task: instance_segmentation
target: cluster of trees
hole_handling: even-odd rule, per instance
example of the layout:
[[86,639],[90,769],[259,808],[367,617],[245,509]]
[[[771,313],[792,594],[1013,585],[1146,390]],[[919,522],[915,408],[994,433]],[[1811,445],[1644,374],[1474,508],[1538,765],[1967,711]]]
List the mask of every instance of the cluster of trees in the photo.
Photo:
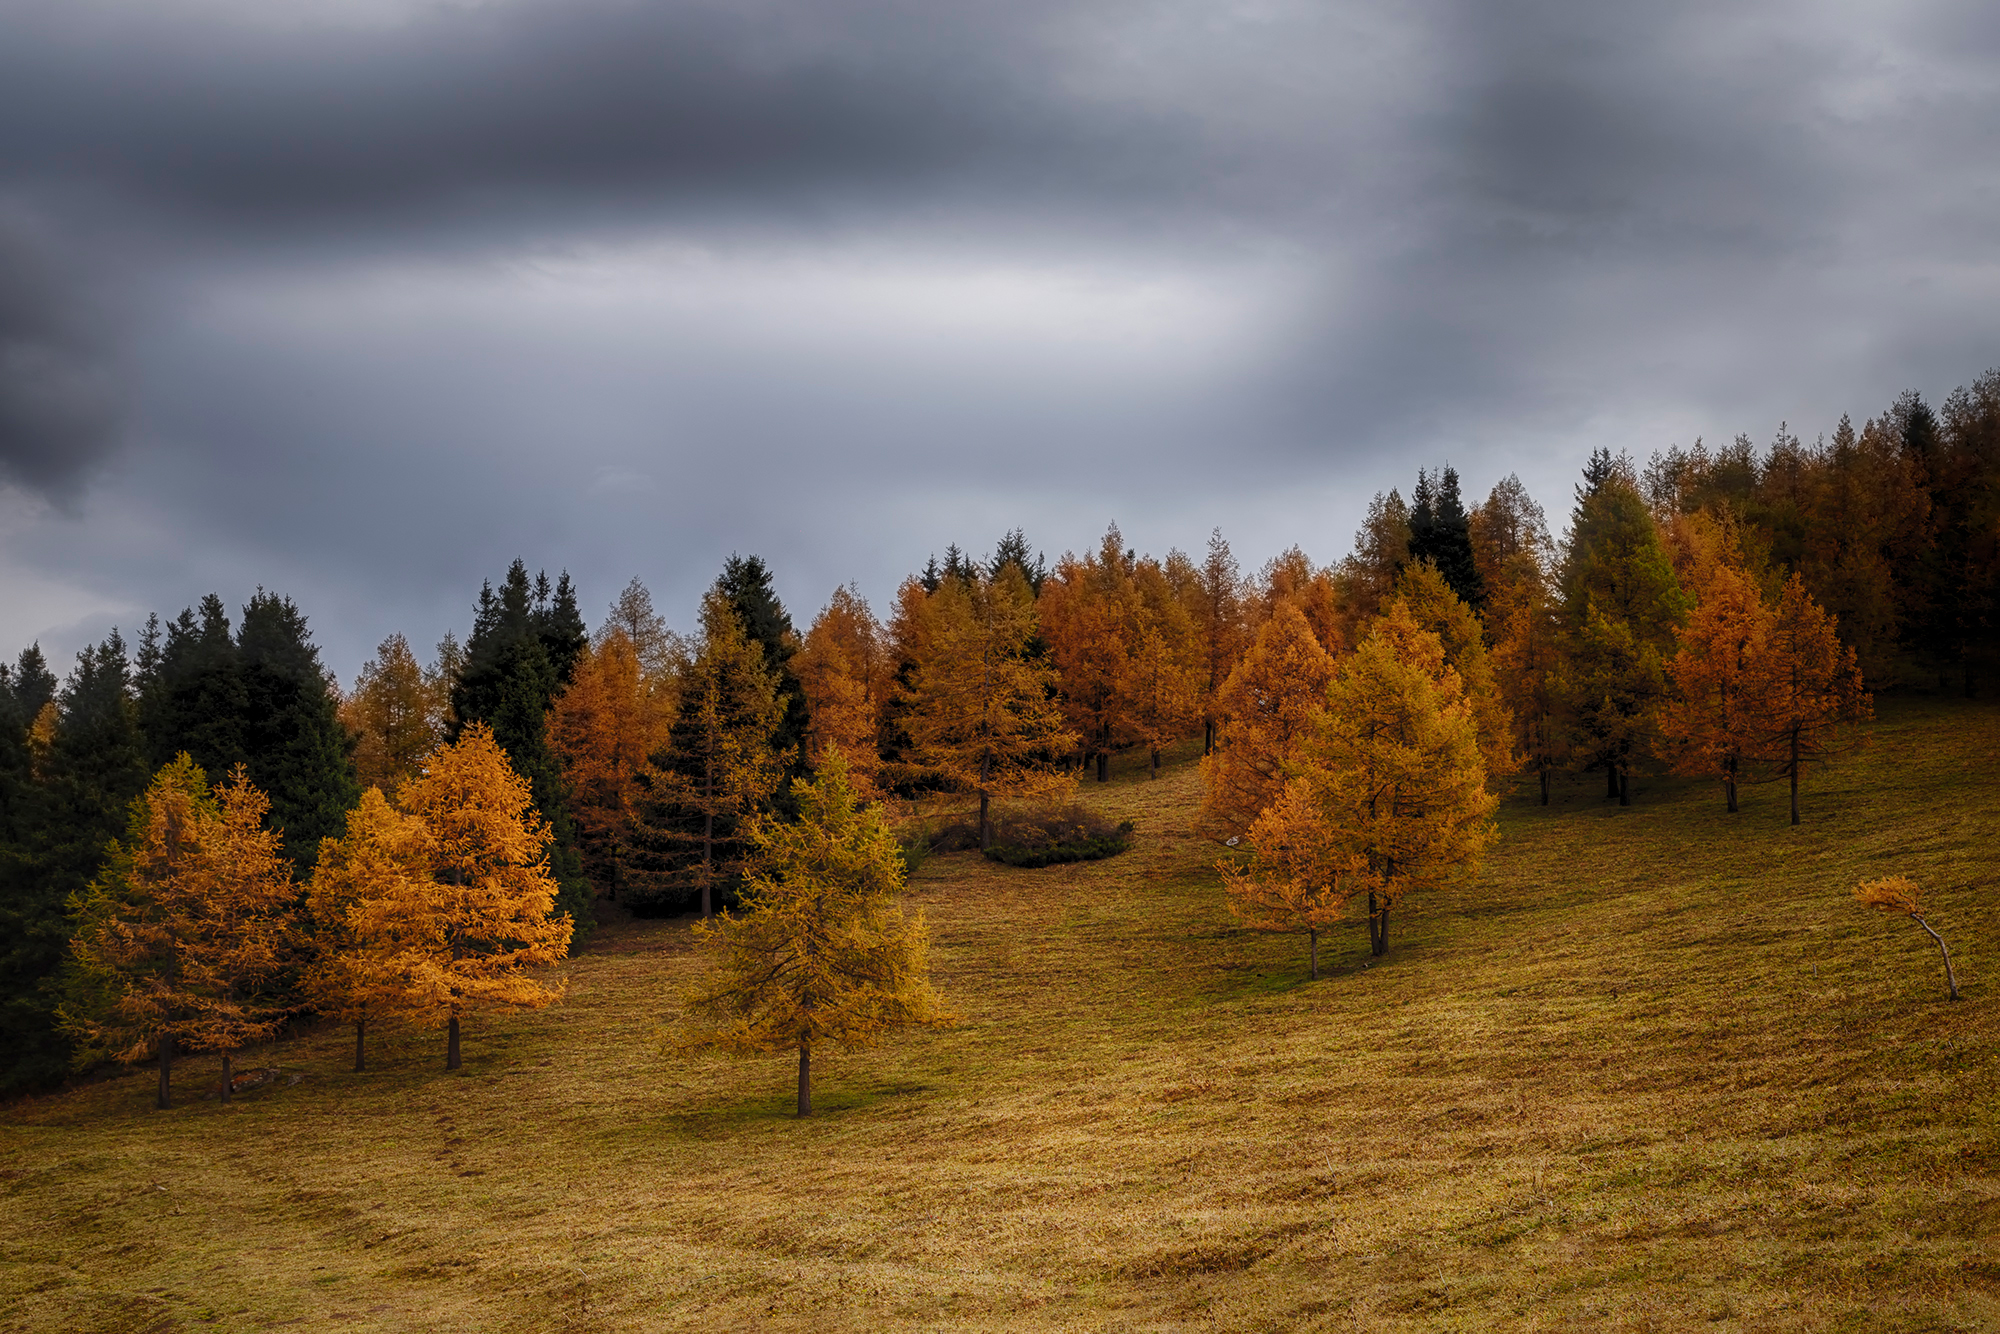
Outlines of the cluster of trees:
[[799,816],[802,787],[836,760],[856,801],[953,791],[977,800],[981,843],[990,843],[994,801],[1058,796],[1134,746],[1151,758],[1181,738],[1201,737],[1208,820],[1239,852],[1229,871],[1247,915],[1314,933],[1362,899],[1378,951],[1398,897],[1468,870],[1486,841],[1492,797],[1510,774],[1532,775],[1546,803],[1556,773],[1602,772],[1607,800],[1632,801],[1634,775],[1652,764],[1715,777],[1732,812],[1742,783],[1788,778],[1797,821],[1799,780],[1868,712],[1868,689],[1930,684],[1974,694],[2000,661],[2000,371],[1930,407],[1914,395],[1809,447],[1782,428],[1772,448],[1668,449],[1642,467],[1600,451],[1586,466],[1563,542],[1515,477],[1468,507],[1453,469],[1419,473],[1412,496],[1377,495],[1347,557],[1321,566],[1295,547],[1246,577],[1218,531],[1202,555],[1139,556],[1112,526],[1096,549],[1047,562],[1016,529],[977,562],[955,547],[901,584],[885,623],[853,588],[839,588],[801,634],[757,557],[732,557],[704,599],[692,634],[673,635],[636,579],[592,634],[568,578],[531,577],[522,561],[481,592],[465,643],[446,635],[428,666],[393,635],[344,694],[321,665],[296,606],[259,590],[234,630],[219,598],[147,627],[135,653],[116,635],[85,651],[61,683],[33,647],[0,672],[0,1081],[13,1088],[58,1076],[71,1055],[54,1013],[80,912],[156,774],[236,774],[188,809],[221,810],[255,790],[302,920],[321,858],[352,862],[341,839],[406,818],[438,754],[480,728],[524,787],[553,888],[551,915],[583,933],[598,895],[647,913],[716,909],[746,889],[760,828]]

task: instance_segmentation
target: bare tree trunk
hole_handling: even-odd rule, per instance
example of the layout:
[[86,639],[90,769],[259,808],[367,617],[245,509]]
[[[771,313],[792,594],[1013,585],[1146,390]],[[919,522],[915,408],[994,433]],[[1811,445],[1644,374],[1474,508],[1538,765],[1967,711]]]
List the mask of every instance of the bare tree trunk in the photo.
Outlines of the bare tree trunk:
[[163,1034],[158,1038],[159,1072],[156,1107],[163,1110],[171,1108],[171,1069],[174,1056],[174,1038],[169,1034]]
[[705,784],[704,844],[702,874],[702,914],[705,919],[712,916],[712,897],[714,826],[713,781],[713,763],[705,766]]
[[1374,956],[1379,957],[1386,954],[1388,930],[1389,909],[1385,904],[1379,911],[1379,925],[1376,933],[1372,952]]
[[458,1016],[454,1014],[448,1020],[447,1053],[447,1070],[455,1070],[461,1068],[460,1026]]
[[1540,770],[1539,776],[1540,786],[1540,804],[1547,807],[1550,803],[1551,789],[1550,770],[1544,765]]
[[1795,826],[1800,825],[1799,800],[1799,733],[1796,727],[1791,731],[1790,742],[1790,823]]
[[1942,937],[1930,927],[1923,917],[1912,913],[1912,918],[1929,934],[1937,944],[1942,955],[1947,978],[1949,999],[1954,1002],[1961,999],[1960,994],[1955,981],[1955,977],[1948,950]]
[[1151,771],[1150,776],[1152,780],[1158,780],[1160,773],[1160,756],[1159,751],[1156,747],[1151,750]]
[[1724,779],[1728,813],[1739,813],[1736,771],[1736,761],[1733,756],[1725,761],[1725,774]]
[[1619,763],[1614,769],[1617,783],[1619,806],[1624,807],[1629,807],[1631,803],[1629,789],[1629,773],[1624,763]]
[[1368,898],[1368,913],[1367,920],[1370,951],[1371,956],[1378,956],[1382,951],[1379,941],[1380,927],[1376,892],[1370,891]]
[[811,1115],[810,1052],[809,1044],[802,1041],[799,1045],[798,1085],[797,1100],[797,1116],[802,1118]]
[[365,1016],[356,1018],[355,1027],[355,1045],[354,1072],[360,1073],[365,1071]]
[[1204,745],[1203,752],[1205,756],[1214,753],[1215,725],[1213,718],[1204,718]]
[[991,756],[990,753],[981,756],[979,796],[979,829],[980,848],[983,854],[991,848],[990,795],[987,786],[991,771]]
[[1310,951],[1309,980],[1317,980],[1317,930],[1309,927],[1309,947]]
[[1616,763],[1608,760],[1606,765],[1607,781],[1607,798],[1616,798],[1621,796]]
[[221,1104],[225,1105],[229,1104],[233,1081],[232,1066],[232,1055],[226,1051],[222,1055],[222,1078],[220,1098]]
[[1102,747],[1097,751],[1096,760],[1096,778],[1099,783],[1108,783],[1108,750]]

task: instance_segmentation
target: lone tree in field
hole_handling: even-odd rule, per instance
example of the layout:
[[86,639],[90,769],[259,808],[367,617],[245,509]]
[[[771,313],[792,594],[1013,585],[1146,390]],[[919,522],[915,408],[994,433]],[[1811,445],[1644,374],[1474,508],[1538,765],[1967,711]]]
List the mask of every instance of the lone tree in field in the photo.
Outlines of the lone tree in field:
[[422,821],[393,808],[380,789],[371,787],[348,817],[343,835],[323,841],[306,900],[315,950],[303,980],[315,1011],[325,1018],[355,1024],[355,1072],[365,1070],[365,1043],[370,1019],[394,1018],[409,1008],[408,988],[391,963],[399,923],[382,905],[408,905],[423,899],[432,878],[429,832]]
[[1238,918],[1250,929],[1269,932],[1305,932],[1309,938],[1309,978],[1317,980],[1317,934],[1337,923],[1354,895],[1374,885],[1364,857],[1339,846],[1321,820],[1308,781],[1295,778],[1253,824],[1247,838],[1254,854],[1248,865],[1226,858],[1218,863]]
[[1864,691],[1855,651],[1838,640],[1835,619],[1815,602],[1796,573],[1785,585],[1770,623],[1766,650],[1758,663],[1758,690],[1764,712],[1754,727],[1767,755],[1790,780],[1791,824],[1800,824],[1799,787],[1803,767],[1827,760],[1854,742],[1840,730],[1872,717],[1871,697]]
[[220,1052],[223,1066],[221,1100],[230,1099],[234,1051],[273,1035],[285,1016],[280,1002],[262,989],[284,965],[295,891],[279,835],[263,826],[270,804],[237,767],[228,783],[211,795],[201,769],[184,752],[160,770],[132,810],[126,839],[114,845],[110,862],[72,907],[77,929],[71,945],[78,969],[66,1023],[87,1047],[131,1063],[156,1053],[159,1063],[158,1107],[171,1106],[171,1067],[177,1049]]
[[398,798],[405,812],[422,821],[427,836],[429,876],[384,876],[378,897],[362,898],[348,914],[354,930],[382,972],[399,980],[401,1009],[447,1022],[447,1070],[460,1067],[460,1019],[465,1013],[496,1008],[539,1008],[555,1000],[557,992],[528,971],[565,958],[574,928],[570,916],[555,911],[559,887],[548,868],[551,831],[534,807],[531,787],[513,768],[484,723],[465,726],[456,742],[430,756],[424,775],[405,783]]
[[1909,877],[1900,875],[1860,883],[1855,890],[1856,899],[1866,906],[1875,908],[1888,914],[1908,916],[1928,933],[1939,948],[1943,960],[1950,1001],[1958,1001],[1960,997],[1948,950],[1942,937],[1925,920],[1919,887]]
[[1076,748],[1078,736],[1064,730],[1050,669],[1028,651],[1036,626],[1033,593],[1017,566],[1009,562],[988,580],[976,569],[942,580],[937,589],[920,599],[908,584],[902,594],[911,661],[900,696],[902,727],[910,742],[907,753],[918,768],[958,790],[978,793],[981,849],[991,847],[990,798],[1052,795],[1067,786],[1068,778],[1051,770],[1052,760]]
[[1389,911],[1409,893],[1444,886],[1474,873],[1481,853],[1497,837],[1490,818],[1498,802],[1489,792],[1472,708],[1437,636],[1417,625],[1402,602],[1392,602],[1354,653],[1344,660],[1301,751],[1299,765],[1334,853],[1358,858],[1366,866],[1371,953],[1386,953]]
[[811,1052],[816,1043],[834,1042],[850,1049],[871,1046],[889,1031],[950,1023],[927,978],[927,935],[922,916],[907,920],[894,902],[905,881],[902,858],[878,808],[858,806],[841,752],[830,751],[816,779],[794,784],[800,815],[793,824],[763,818],[750,830],[754,855],[740,913],[725,913],[696,930],[719,945],[721,957],[712,973],[686,993],[689,1009],[714,1021],[678,1044],[685,1050],[714,1049],[741,1054],[798,1051],[798,1116],[811,1114]]

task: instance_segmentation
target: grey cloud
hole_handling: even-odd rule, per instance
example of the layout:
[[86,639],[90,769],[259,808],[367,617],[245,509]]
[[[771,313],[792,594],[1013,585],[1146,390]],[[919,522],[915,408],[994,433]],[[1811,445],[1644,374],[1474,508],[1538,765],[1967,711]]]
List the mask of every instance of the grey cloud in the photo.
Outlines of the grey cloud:
[[101,318],[94,316],[94,303],[64,258],[28,227],[0,216],[0,479],[68,504],[113,447],[125,408],[126,390]]

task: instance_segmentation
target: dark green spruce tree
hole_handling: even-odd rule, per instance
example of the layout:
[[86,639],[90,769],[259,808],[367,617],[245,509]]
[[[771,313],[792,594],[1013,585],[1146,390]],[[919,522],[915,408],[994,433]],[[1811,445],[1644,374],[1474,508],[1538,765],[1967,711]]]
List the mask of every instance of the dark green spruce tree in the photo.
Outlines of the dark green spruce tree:
[[549,868],[561,887],[556,907],[570,916],[581,934],[593,923],[592,892],[576,850],[566,782],[547,738],[546,712],[569,679],[588,637],[567,573],[552,589],[544,574],[531,581],[522,560],[514,560],[497,595],[490,582],[482,587],[462,666],[451,689],[452,718],[446,736],[453,741],[467,723],[485,722],[521,777],[530,784],[536,807],[555,831]]
[[199,612],[188,608],[166,625],[163,641],[156,621],[150,620],[142,636],[138,660],[139,721],[145,738],[150,769],[155,771],[184,750],[207,774],[221,776],[248,759],[242,728],[248,705],[229,617],[220,598],[212,593],[201,601]]
[[1448,464],[1436,478],[1420,470],[1409,515],[1409,557],[1412,561],[1429,559],[1459,599],[1476,610],[1483,609],[1485,590],[1473,556],[1468,513],[1463,506],[1457,473]]
[[[759,556],[730,556],[714,586],[729,600],[746,635],[763,648],[766,669],[775,676],[785,710],[773,739],[776,749],[792,748],[795,758],[780,789],[780,801],[788,800],[789,779],[805,774],[806,737],[810,722],[804,691],[790,665],[799,643],[792,621],[775,591],[769,569]],[[969,569],[954,544],[951,550],[951,563]]]
[[[54,735],[38,755],[12,727],[0,726],[0,816],[6,825],[5,852],[0,855],[0,1089],[22,1089],[52,1083],[66,1072],[70,1047],[55,1028],[56,982],[67,955],[69,898],[82,891],[103,864],[107,844],[123,830],[128,805],[144,788],[150,772],[138,728],[123,642],[115,630],[102,644],[83,650],[55,700],[58,711]],[[20,718],[17,698],[3,705],[12,719]]]
[[259,589],[246,606],[237,639],[237,670],[244,702],[240,731],[249,778],[271,801],[270,823],[283,833],[286,853],[302,880],[316,864],[321,839],[342,833],[347,812],[359,803],[360,791],[352,763],[353,740],[339,721],[337,702],[303,616],[290,600]]

